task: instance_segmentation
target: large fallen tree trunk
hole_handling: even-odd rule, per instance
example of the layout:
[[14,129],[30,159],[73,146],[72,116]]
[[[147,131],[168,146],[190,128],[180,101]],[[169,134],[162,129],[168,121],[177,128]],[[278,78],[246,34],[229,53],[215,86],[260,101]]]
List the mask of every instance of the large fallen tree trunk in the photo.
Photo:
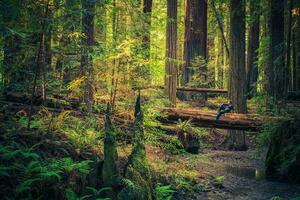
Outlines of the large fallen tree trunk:
[[[188,92],[205,93],[212,93],[227,94],[227,90],[221,89],[202,88],[183,87],[176,87],[177,91]],[[164,89],[164,87],[162,86],[146,86],[142,87],[132,87],[133,90],[137,90],[154,89]]]
[[194,125],[202,127],[208,127],[224,129],[248,130],[251,131],[258,131],[261,127],[264,121],[275,119],[268,116],[264,116],[249,114],[244,114],[228,113],[224,115],[218,120],[216,120],[216,113],[212,112],[208,112],[199,110],[189,110],[181,109],[165,108],[162,112],[167,116],[166,118],[168,123],[178,121],[179,119],[184,120],[190,120]]

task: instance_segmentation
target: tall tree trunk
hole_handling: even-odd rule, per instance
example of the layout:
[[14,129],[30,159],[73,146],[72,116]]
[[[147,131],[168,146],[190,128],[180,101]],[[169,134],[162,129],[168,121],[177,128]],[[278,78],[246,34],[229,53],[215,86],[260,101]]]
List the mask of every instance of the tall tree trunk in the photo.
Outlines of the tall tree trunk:
[[270,19],[270,44],[269,50],[270,58],[270,62],[267,66],[267,89],[267,93],[269,97],[271,97],[267,103],[268,108],[275,103],[278,103],[286,97],[287,89],[287,70],[284,64],[284,0],[271,0],[270,3],[271,14]]
[[143,11],[145,19],[144,28],[143,42],[143,46],[145,53],[145,58],[149,60],[150,58],[150,34],[151,20],[152,4],[152,0],[143,0]]
[[[230,0],[230,71],[229,94],[229,98],[234,106],[235,112],[240,113],[247,113],[246,100],[246,82],[245,59],[245,2],[242,0]],[[240,131],[230,131],[230,141],[229,148],[236,150],[246,150],[245,136],[244,132]]]
[[[224,22],[223,24],[225,32],[223,40],[224,42],[224,47],[225,45],[223,56],[224,54],[223,72],[223,87],[224,89],[228,89],[229,87],[229,58],[230,60],[229,44],[226,48],[226,41],[229,41],[230,33],[229,35],[230,29],[229,31],[230,27],[229,23],[230,19],[230,13],[228,15],[224,17]],[[229,8],[227,7],[226,6],[226,10],[229,13]]]
[[3,84],[4,88],[7,88],[11,90],[10,85],[16,81],[17,79],[18,81],[18,77],[13,77],[14,72],[13,70],[16,64],[16,54],[17,56],[20,50],[20,41],[17,36],[5,36],[4,39],[3,54],[4,52],[3,59],[3,75],[2,80],[3,78]]
[[62,84],[66,84],[73,80],[74,78],[74,74],[72,77],[72,70],[67,66],[70,66],[70,62],[74,61],[74,59],[73,58],[68,56],[69,53],[73,54],[74,49],[73,51],[72,45],[77,41],[73,41],[71,37],[70,36],[74,34],[80,26],[80,20],[81,22],[80,16],[77,15],[77,11],[79,10],[80,6],[80,1],[74,0],[66,0],[65,3],[65,15],[66,23],[63,24],[63,28],[64,30],[62,35],[60,39],[59,40],[59,45],[62,49],[62,50],[58,56],[55,70],[60,74],[61,81],[62,79]]
[[257,64],[258,58],[258,51],[257,51],[259,47],[259,11],[258,12],[259,6],[257,5],[261,2],[254,1],[250,1],[250,16],[251,18],[249,28],[248,41],[247,62],[246,73],[247,71],[247,92],[249,95],[249,97],[256,93],[257,89],[255,84],[256,84],[258,77],[258,62]]
[[219,27],[223,42],[224,43],[225,49],[227,56],[229,56],[229,47],[228,47],[225,35],[224,28],[223,24],[224,24],[217,10],[215,3],[215,1],[211,1],[211,7],[217,21],[218,25],[218,27]]
[[185,28],[185,37],[184,58],[185,62],[184,71],[183,82],[185,86],[191,81],[195,71],[193,68],[200,68],[200,77],[206,81],[207,75],[206,73],[207,69],[206,63],[207,55],[207,4],[205,0],[187,0],[186,5]]
[[[111,109],[114,110],[115,103],[116,89],[116,78],[116,71],[117,63],[119,66],[119,63],[117,59],[115,57],[112,62],[112,67],[111,84],[110,99]],[[118,16],[119,16],[117,8],[117,1],[115,0],[113,2],[113,7],[114,9],[112,15],[112,29],[113,39],[112,44],[113,42],[113,47],[116,48],[117,44],[117,34],[119,18]]]
[[288,5],[288,21],[287,34],[286,50],[286,61],[285,65],[287,70],[288,70],[288,74],[287,78],[288,80],[287,85],[288,83],[287,89],[293,90],[293,82],[292,73],[291,56],[291,45],[292,23],[292,14],[293,4],[293,0],[289,0]]
[[85,103],[92,104],[93,102],[93,69],[92,50],[94,43],[94,25],[95,5],[95,1],[93,0],[85,1],[87,0],[82,0],[81,2],[83,11],[82,18],[82,31],[83,35],[82,42],[83,50],[82,48],[81,63],[81,76],[85,76],[84,91],[84,95],[83,100]]
[[224,54],[223,56],[224,48],[224,44],[222,39],[221,34],[218,33],[214,40],[215,56],[215,87],[218,88],[223,88],[223,62]]
[[295,22],[296,26],[294,28],[295,46],[295,57],[294,55],[295,63],[295,67],[294,71],[295,77],[295,89],[296,91],[300,91],[300,6],[299,2],[296,6],[295,4],[295,9],[299,10],[297,11],[299,12],[295,13]]
[[177,64],[176,58],[177,60],[177,0],[168,0],[167,7],[167,20],[166,41],[166,55],[165,76],[165,92],[169,99],[172,107],[176,107],[176,97],[177,75]]
[[190,18],[191,8],[191,0],[186,0],[185,9],[185,23],[184,42],[184,52],[183,59],[185,62],[183,69],[182,84],[182,85],[186,85],[190,82],[192,73],[192,69],[190,68],[191,60],[191,50],[192,52],[191,43],[191,22]]
[[296,66],[297,68],[296,59],[296,42],[295,35],[293,32],[292,39],[292,58],[293,58],[292,62],[291,77],[289,78],[293,79],[291,81],[291,90],[293,91],[297,91],[297,70]]
[[[39,50],[39,52],[40,56],[38,61],[39,67],[40,71],[41,69],[42,81],[42,98],[45,104],[46,100],[46,94],[47,74],[47,51],[46,53],[47,47],[47,32],[49,36],[52,33],[48,33],[49,23],[48,24],[49,16],[49,5],[49,0],[45,1],[45,5],[42,5],[41,9],[42,17],[43,17],[41,23],[42,31],[40,34],[40,41],[41,47]],[[52,47],[48,44],[49,45],[48,48]]]

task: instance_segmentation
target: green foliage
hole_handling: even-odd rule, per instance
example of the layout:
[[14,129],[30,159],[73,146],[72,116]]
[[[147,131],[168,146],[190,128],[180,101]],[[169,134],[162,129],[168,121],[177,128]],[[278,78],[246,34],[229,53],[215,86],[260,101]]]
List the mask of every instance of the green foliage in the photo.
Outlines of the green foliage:
[[88,190],[92,193],[92,197],[96,199],[97,200],[110,200],[110,198],[101,198],[101,193],[103,196],[103,193],[107,192],[112,190],[112,188],[108,187],[106,187],[98,189],[91,187],[87,187]]
[[277,122],[277,126],[273,131],[271,135],[271,140],[266,158],[266,165],[267,175],[273,178],[277,178],[287,180],[291,182],[300,183],[300,177],[298,173],[300,165],[299,166],[300,145],[299,147],[300,137],[300,125],[299,117],[293,120],[285,120],[281,122]]
[[119,183],[123,188],[118,194],[118,200],[126,200],[143,199],[143,196],[141,196],[142,194],[140,193],[141,188],[135,184],[135,183],[128,179],[124,178],[120,178],[118,181]]
[[172,153],[173,154],[177,154],[185,152],[182,144],[177,138],[177,137],[168,136],[165,132],[159,129],[151,127],[146,127],[146,132],[145,139],[147,143],[147,144],[155,146],[168,151]]
[[300,197],[295,197],[297,198],[290,199],[293,200],[300,200]]
[[79,197],[72,189],[68,188],[65,191],[67,200],[81,200],[90,199],[92,198],[96,200],[110,200],[110,198],[101,198],[101,196],[100,194],[108,190],[111,190],[111,188],[101,188],[97,190],[97,189],[89,187],[86,187],[93,193]]
[[[80,149],[84,149],[89,148],[99,143],[100,141],[103,137],[103,131],[99,129],[101,124],[100,124],[98,120],[98,119],[92,117],[86,118],[79,118],[67,115],[64,115],[67,113],[59,115],[54,119],[52,121],[54,122],[52,126],[60,127],[59,130],[61,131],[69,138],[70,142]],[[49,122],[49,117],[48,120]]]
[[[34,116],[31,121],[31,128],[44,128],[46,127],[45,124],[44,124],[42,119],[36,116]],[[19,124],[24,127],[27,127],[28,121],[28,117],[21,117],[19,120]]]
[[[47,184],[51,183],[57,183],[62,181],[64,175],[76,171],[83,174],[88,174],[90,169],[89,166],[90,161],[86,160],[87,161],[75,162],[71,158],[51,159],[43,159],[36,153],[30,148],[24,148],[13,142],[6,145],[0,145],[0,152],[1,156],[0,161],[0,176],[2,181],[0,187],[3,192],[4,197],[25,198],[25,197],[30,199],[34,198],[33,194],[35,190],[40,191],[50,189],[51,188],[44,188]],[[45,195],[40,193],[39,195]]]
[[255,112],[257,112],[259,114],[265,114],[266,106],[265,108],[266,104],[266,95],[260,94],[262,95],[257,95],[252,98],[252,99],[254,102],[256,106],[256,108]]
[[197,134],[199,139],[203,139],[208,136],[209,133],[203,128],[195,127],[191,122],[191,120],[181,121],[180,118],[177,124],[177,127],[181,130],[185,132],[192,132],[196,134]]
[[263,123],[262,127],[256,139],[256,143],[258,144],[258,147],[262,148],[268,146],[270,143],[273,136],[274,131],[278,128],[278,124],[273,122],[266,122],[264,123]]
[[223,186],[225,178],[224,176],[218,176],[214,178],[216,179],[214,181],[215,185],[219,186]]
[[197,183],[193,182],[190,180],[179,175],[177,175],[174,177],[174,181],[173,186],[176,190],[177,191],[183,191],[189,195],[191,196],[195,194],[195,192],[199,192],[204,190],[206,188],[206,184],[201,183]]
[[157,199],[160,200],[171,200],[173,197],[173,195],[175,192],[176,191],[171,188],[171,185],[163,185],[160,183],[158,183],[155,188],[155,194]]

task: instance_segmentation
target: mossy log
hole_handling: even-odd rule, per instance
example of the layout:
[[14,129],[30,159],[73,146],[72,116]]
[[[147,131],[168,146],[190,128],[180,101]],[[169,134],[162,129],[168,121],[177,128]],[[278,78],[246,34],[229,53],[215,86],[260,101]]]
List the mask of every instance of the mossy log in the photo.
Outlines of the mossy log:
[[[216,120],[216,112],[210,112],[198,110],[178,109],[170,108],[166,108],[161,111],[166,115],[167,122],[175,122],[179,120],[179,119],[184,120],[191,120],[194,125],[202,127],[208,127],[224,129],[246,130],[253,131],[259,131],[264,121],[274,119],[274,118],[267,116],[256,115],[250,114],[246,114],[228,113],[224,115],[218,120]],[[164,118],[159,120],[164,121]]]

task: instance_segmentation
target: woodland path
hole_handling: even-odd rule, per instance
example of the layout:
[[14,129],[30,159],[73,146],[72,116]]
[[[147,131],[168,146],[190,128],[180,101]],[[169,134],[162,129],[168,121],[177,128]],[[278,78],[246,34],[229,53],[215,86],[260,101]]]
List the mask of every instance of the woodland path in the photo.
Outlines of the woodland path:
[[[209,152],[204,152],[211,160],[213,164],[206,168],[216,175],[220,176],[224,176],[224,188],[215,190],[214,189],[207,193],[199,194],[199,199],[207,199],[216,200],[220,199],[245,200],[270,200],[273,196],[278,196],[282,199],[286,200],[298,197],[300,197],[300,186],[293,185],[286,183],[266,180],[264,176],[264,158],[256,158],[252,157],[256,154],[252,151],[241,152],[227,151],[207,151]],[[203,167],[200,162],[198,167]]]
[[180,194],[176,195],[174,199],[185,200],[199,199],[200,200],[268,200],[275,196],[279,196],[283,200],[289,200],[300,196],[300,186],[279,182],[267,180],[264,177],[264,155],[259,158],[255,157],[256,153],[252,150],[243,152],[231,151],[209,150],[205,150],[196,155],[187,154],[183,155],[167,155],[161,152],[157,149],[153,150],[154,146],[147,149],[148,156],[153,164],[157,161],[163,159],[166,164],[171,166],[177,163],[177,168],[185,168],[192,172],[194,170],[199,172],[198,177],[194,177],[196,181],[200,183],[212,176],[216,177],[219,176],[224,176],[223,187],[217,187],[210,183],[204,191],[198,192],[193,198]]

